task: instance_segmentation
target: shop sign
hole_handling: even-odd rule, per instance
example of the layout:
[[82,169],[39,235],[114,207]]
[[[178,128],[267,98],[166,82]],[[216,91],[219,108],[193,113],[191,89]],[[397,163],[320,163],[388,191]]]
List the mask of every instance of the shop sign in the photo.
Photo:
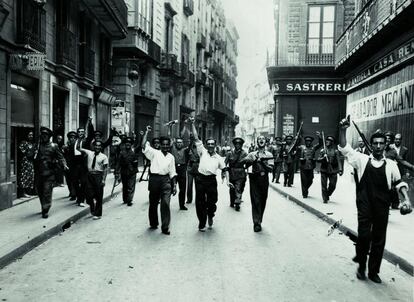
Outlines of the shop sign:
[[414,79],[395,86],[347,104],[347,111],[351,116],[352,119],[357,122],[377,120],[378,119],[414,113]]
[[347,84],[347,88],[349,89],[377,75],[393,66],[397,65],[410,58],[414,57],[414,38],[400,47],[392,51],[378,60],[368,67],[363,70],[353,77],[348,80]]
[[346,86],[342,81],[336,80],[277,80],[272,86],[272,90],[275,95],[296,95],[319,94],[345,94],[345,90]]
[[13,70],[20,71],[24,70],[33,71],[41,71],[45,69],[45,65],[46,55],[42,53],[26,53],[24,54],[11,54],[10,57],[10,69]]
[[283,117],[282,125],[282,129],[283,135],[292,135],[294,132],[294,121],[295,119],[293,115],[289,114],[285,114]]
[[116,129],[118,133],[125,133],[126,119],[126,115],[125,104],[122,100],[117,100],[112,108],[111,115],[111,123],[112,127]]

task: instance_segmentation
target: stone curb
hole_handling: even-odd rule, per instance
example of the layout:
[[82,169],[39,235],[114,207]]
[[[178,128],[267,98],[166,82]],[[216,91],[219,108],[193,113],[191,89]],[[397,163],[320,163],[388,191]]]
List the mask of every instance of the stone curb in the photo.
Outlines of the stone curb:
[[[337,221],[324,213],[314,208],[300,200],[295,197],[272,184],[269,186],[276,191],[290,200],[294,202],[309,212],[331,225]],[[402,258],[386,249],[384,251],[384,258],[391,263],[398,266],[402,270],[412,276],[414,276],[414,269],[413,264],[409,263],[407,260]],[[342,224],[340,224],[338,228],[342,233],[348,236],[352,240],[357,238],[357,233],[353,230]]]
[[[0,258],[0,269],[2,269],[16,260],[22,258],[25,254],[29,252],[52,237],[57,235],[64,231],[63,226],[68,223],[72,224],[90,213],[89,205],[81,211],[68,218],[51,228],[39,235],[31,239],[22,245],[5,255]],[[111,198],[110,194],[103,198],[103,203],[108,202]],[[114,196],[121,192],[120,185],[117,190],[114,191]]]

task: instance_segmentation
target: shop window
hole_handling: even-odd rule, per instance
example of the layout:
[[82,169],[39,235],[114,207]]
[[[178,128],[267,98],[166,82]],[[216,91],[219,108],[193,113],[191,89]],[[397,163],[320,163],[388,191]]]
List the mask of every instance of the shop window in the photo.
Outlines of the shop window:
[[17,5],[17,14],[16,18],[17,26],[17,42],[23,44],[28,45],[33,48],[39,51],[44,53],[46,48],[46,12],[42,5],[38,4],[32,0],[18,0]]

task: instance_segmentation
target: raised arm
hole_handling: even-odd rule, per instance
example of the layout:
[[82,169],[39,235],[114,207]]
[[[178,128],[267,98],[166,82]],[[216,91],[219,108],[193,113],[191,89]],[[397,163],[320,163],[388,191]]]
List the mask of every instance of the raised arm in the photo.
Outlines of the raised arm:
[[191,129],[191,133],[193,134],[194,138],[194,139],[196,142],[200,141],[195,125],[195,121],[194,118],[190,117],[188,120],[191,126],[190,125]]
[[347,128],[351,127],[350,126],[350,117],[348,114],[347,118],[343,119],[340,121],[339,138],[339,145],[342,149],[343,148],[345,147],[347,143],[346,134]]
[[142,139],[141,144],[142,150],[145,150],[145,148],[147,140],[148,134],[151,130],[151,126],[147,126],[146,129],[146,130]]

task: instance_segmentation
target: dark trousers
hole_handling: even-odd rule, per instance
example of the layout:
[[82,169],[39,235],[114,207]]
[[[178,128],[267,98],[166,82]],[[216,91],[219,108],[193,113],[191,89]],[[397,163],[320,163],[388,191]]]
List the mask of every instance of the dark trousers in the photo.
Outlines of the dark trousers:
[[196,193],[196,211],[199,222],[199,228],[205,227],[207,219],[207,217],[214,217],[217,208],[216,204],[218,200],[217,185],[216,175],[206,176],[202,174],[198,174],[195,179]]
[[273,168],[272,174],[273,178],[272,177],[272,182],[277,181],[275,182],[279,182],[281,172],[282,168],[282,162],[275,162],[275,164]]
[[162,224],[161,226],[163,230],[168,230],[170,222],[170,200],[172,191],[171,182],[169,175],[164,175],[150,174],[149,181],[149,220],[150,226],[154,227],[158,227],[158,207],[159,201],[161,204],[160,208],[161,216],[161,220]]
[[42,213],[47,213],[50,209],[52,202],[52,197],[53,189],[55,182],[55,178],[54,174],[52,174],[48,176],[36,175],[36,187],[38,196],[40,200],[42,211]]
[[91,214],[98,217],[102,216],[102,205],[103,199],[104,185],[102,185],[103,173],[96,172],[98,173],[93,172],[93,173],[89,172],[87,175],[86,192],[86,200],[90,208]]
[[389,213],[389,206],[385,204],[375,203],[375,201],[365,201],[357,200],[358,218],[358,237],[356,247],[356,254],[359,263],[365,270],[368,252],[370,253],[368,265],[369,272],[372,274],[377,274],[379,273],[386,240],[386,235]]
[[195,178],[195,174],[193,172],[187,171],[187,202],[191,203],[193,199],[193,185]]
[[76,165],[73,170],[72,177],[72,186],[76,193],[77,201],[78,204],[84,202],[85,200],[86,188],[88,180],[88,173],[87,168],[83,165]]
[[308,191],[313,182],[314,175],[313,170],[314,169],[306,169],[308,170],[302,169],[300,172],[301,180],[302,196],[307,197],[308,195]]
[[133,200],[135,190],[137,173],[131,174],[122,174],[121,172],[122,191],[123,201],[125,203],[131,203]]
[[230,181],[233,185],[234,187],[229,189],[230,197],[230,205],[233,206],[236,204],[240,205],[242,199],[242,195],[244,191],[246,180],[246,178],[240,178],[242,179],[232,180],[230,178]]
[[73,168],[69,167],[69,170],[65,172],[65,177],[69,192],[69,195],[72,199],[72,197],[76,197],[76,192],[72,184],[72,180],[73,178],[71,169]]
[[[322,172],[321,173],[321,183],[322,195],[323,201],[328,201],[330,197],[336,188],[337,180],[337,174],[330,174]],[[329,185],[328,183],[329,180]]]
[[294,181],[294,163],[286,163],[286,170],[284,174],[284,185],[292,186]]
[[179,204],[180,208],[183,207],[184,207],[185,203],[186,189],[187,185],[187,167],[184,165],[180,166],[176,166],[177,180],[178,185],[179,189],[178,200],[179,198]]
[[263,216],[265,209],[268,195],[269,181],[268,173],[264,173],[264,175],[256,174],[249,174],[250,188],[250,195],[252,207],[252,216],[254,225],[262,223]]

